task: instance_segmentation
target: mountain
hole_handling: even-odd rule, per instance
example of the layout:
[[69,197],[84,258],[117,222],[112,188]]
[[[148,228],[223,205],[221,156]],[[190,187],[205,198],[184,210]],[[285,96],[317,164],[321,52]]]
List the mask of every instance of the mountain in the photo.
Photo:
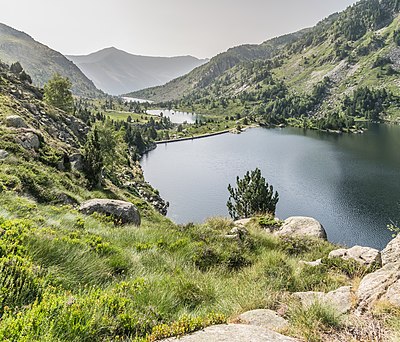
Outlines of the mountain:
[[103,94],[95,86],[81,71],[75,64],[67,59],[60,53],[36,41],[27,34],[14,29],[4,24],[0,23],[0,60],[9,64],[19,61],[28,74],[31,76],[34,84],[41,87],[52,77],[54,73],[58,73],[70,79],[72,83],[72,92],[76,95],[91,97],[97,96]]
[[205,59],[200,59],[190,56],[166,57],[153,57],[134,55],[118,49],[111,47],[85,56],[66,56],[72,61],[84,72],[86,76],[92,80],[97,87],[110,94],[119,95],[127,92],[164,84],[171,80],[187,73],[208,61]]
[[[241,63],[233,63],[220,72],[215,73],[215,77],[208,77],[213,68],[202,67],[161,87],[151,88],[129,95],[157,101],[175,101],[175,105],[194,109],[198,111],[223,114],[228,111],[242,114],[253,113],[262,116],[268,120],[279,121],[292,117],[321,118],[331,117],[336,123],[328,126],[342,126],[347,119],[359,116],[374,120],[383,119],[393,120],[399,117],[400,97],[399,87],[400,61],[400,19],[399,14],[400,4],[399,0],[362,0],[340,13],[336,13],[318,23],[315,27],[291,36],[289,40],[283,41],[281,45],[271,44],[270,53],[247,61],[243,57]],[[207,67],[221,59],[226,63],[229,59],[229,51],[212,59]],[[210,82],[203,82],[204,78]]]
[[282,48],[287,44],[296,40],[307,33],[309,29],[305,29],[298,32],[271,39],[259,45],[253,44],[248,44],[235,47],[228,50],[212,58],[208,63],[197,68],[188,74],[173,80],[165,85],[142,90],[125,94],[128,96],[146,99],[150,99],[158,102],[178,99],[188,94],[196,89],[200,89],[205,87],[214,81],[225,72],[238,64],[243,62],[270,58],[276,54]]

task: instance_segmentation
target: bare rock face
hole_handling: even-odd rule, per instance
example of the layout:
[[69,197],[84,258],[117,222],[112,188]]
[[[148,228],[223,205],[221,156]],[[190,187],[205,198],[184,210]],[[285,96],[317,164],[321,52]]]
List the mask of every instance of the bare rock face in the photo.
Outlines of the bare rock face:
[[278,330],[286,328],[288,324],[287,320],[278,315],[277,313],[271,310],[263,309],[257,309],[259,310],[254,310],[246,312],[242,314],[238,318],[241,323],[258,326],[265,327],[263,328],[274,330]]
[[170,342],[176,341],[183,342],[298,342],[298,340],[290,337],[285,336],[280,334],[258,326],[239,324],[229,324],[225,325],[219,325],[207,327],[203,330],[194,333],[180,338],[169,338],[161,341]]
[[327,240],[327,235],[325,230],[319,222],[313,218],[309,217],[290,217],[286,219],[280,229],[276,231],[275,235],[285,235],[296,236],[321,238],[322,239]]
[[18,128],[26,128],[28,127],[24,120],[19,116],[17,115],[10,115],[5,118],[5,123],[7,127]]
[[335,290],[327,293],[319,292],[299,292],[293,293],[293,296],[299,299],[304,307],[310,307],[313,303],[318,302],[324,305],[328,305],[335,309],[338,313],[343,314],[347,313],[351,310],[352,306],[352,301],[351,286],[345,286]]
[[388,302],[393,305],[400,307],[400,261],[395,263],[389,263],[382,268],[364,277],[361,282],[357,291],[358,303],[358,307],[357,311],[361,313],[366,310],[372,308],[378,301],[382,300]]
[[90,215],[96,212],[99,213],[112,216],[114,219],[119,220],[122,224],[126,224],[131,223],[139,227],[141,220],[140,215],[137,209],[132,203],[118,200],[106,199],[92,199],[81,204],[79,211],[85,214]]
[[384,266],[390,263],[399,262],[400,262],[400,235],[398,235],[398,236],[389,242],[385,249],[383,249],[381,253],[382,261],[382,265]]
[[18,138],[19,142],[24,149],[38,150],[40,146],[40,141],[38,135],[34,133],[30,132],[22,134]]
[[377,250],[373,248],[367,247],[357,246],[347,249],[339,249],[331,251],[328,256],[329,258],[333,258],[337,257],[346,260],[354,260],[363,265],[368,266],[374,263],[381,265],[381,253]]

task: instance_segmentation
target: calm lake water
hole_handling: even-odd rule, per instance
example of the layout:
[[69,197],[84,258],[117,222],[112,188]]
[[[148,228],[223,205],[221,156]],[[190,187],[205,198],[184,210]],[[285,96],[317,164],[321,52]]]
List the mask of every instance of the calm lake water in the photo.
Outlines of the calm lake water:
[[324,225],[330,241],[351,246],[358,244],[382,249],[391,238],[391,234],[385,227],[391,221],[400,222],[400,126],[372,125],[367,133],[360,135],[338,135],[314,131],[305,131],[296,128],[270,129],[257,128],[248,130],[240,135],[227,134],[203,139],[161,145],[142,158],[142,164],[146,180],[159,190],[162,197],[170,202],[169,217],[177,223],[200,222],[211,216],[228,216],[226,206],[229,195],[227,189],[228,184],[235,184],[237,174],[242,177],[246,171],[259,167],[267,181],[279,192],[280,198],[277,208],[277,216],[282,219],[297,215],[314,217]]
[[202,116],[199,114],[190,113],[171,110],[147,110],[147,113],[152,115],[156,115],[160,116],[161,112],[162,113],[164,117],[169,117],[171,121],[171,122],[179,124],[186,122],[189,124],[194,124],[197,120],[201,120]]

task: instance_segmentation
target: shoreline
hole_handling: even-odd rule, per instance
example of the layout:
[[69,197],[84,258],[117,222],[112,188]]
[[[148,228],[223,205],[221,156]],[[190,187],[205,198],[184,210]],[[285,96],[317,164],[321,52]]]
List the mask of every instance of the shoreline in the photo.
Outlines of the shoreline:
[[193,140],[210,137],[212,136],[223,135],[221,134],[231,133],[231,130],[224,130],[218,132],[208,133],[200,135],[188,137],[178,138],[167,140],[154,141],[156,142],[154,143],[158,145],[160,144],[164,144],[183,141]]
[[248,129],[259,127],[261,127],[258,125],[251,125],[244,127],[239,131],[235,131],[235,128],[231,129],[228,129],[216,132],[212,132],[200,135],[193,136],[189,137],[175,138],[176,139],[165,140],[155,141],[155,144],[160,145],[158,144],[163,144],[177,142],[192,140],[200,139],[219,135],[226,134],[226,133],[239,134],[246,131]]

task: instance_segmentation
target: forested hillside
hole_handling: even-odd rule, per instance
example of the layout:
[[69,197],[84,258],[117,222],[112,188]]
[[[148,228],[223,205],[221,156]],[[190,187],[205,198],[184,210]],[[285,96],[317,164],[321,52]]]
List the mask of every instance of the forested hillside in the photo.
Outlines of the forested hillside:
[[[229,112],[244,115],[256,115],[264,122],[282,122],[292,117],[301,119],[302,125],[312,125],[325,128],[341,129],[352,126],[356,117],[376,121],[383,119],[398,120],[399,99],[398,74],[400,70],[400,45],[399,2],[394,0],[363,0],[338,14],[335,14],[322,21],[304,34],[295,35],[280,48],[273,44],[270,56],[258,57],[251,61],[242,61],[231,66],[221,72],[209,82],[200,82],[208,73],[198,69],[183,78],[173,81],[163,87],[149,89],[135,95],[155,100],[173,101],[172,105],[206,113],[221,114]],[[312,119],[312,124],[303,120]]]

